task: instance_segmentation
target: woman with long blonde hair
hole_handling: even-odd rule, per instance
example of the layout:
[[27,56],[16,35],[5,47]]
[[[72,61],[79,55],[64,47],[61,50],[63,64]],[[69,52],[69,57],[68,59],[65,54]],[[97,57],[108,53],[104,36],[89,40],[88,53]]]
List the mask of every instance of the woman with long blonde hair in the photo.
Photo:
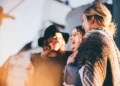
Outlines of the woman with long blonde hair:
[[[106,7],[106,6],[101,3],[101,2],[97,2],[93,4],[84,11],[83,16],[82,25],[86,32],[87,32],[83,41],[81,45],[78,50],[78,53],[76,62],[79,67],[79,72],[82,83],[83,86],[120,86],[120,74],[119,76],[120,70],[120,53],[117,47],[113,38],[116,30],[115,25],[112,21],[112,16],[110,12]],[[85,59],[85,62],[83,63],[81,59]]]
[[[63,78],[63,73],[64,67],[66,63],[68,56],[72,53],[70,52],[65,51],[65,44],[67,43],[69,36],[69,34],[67,33],[60,32],[56,26],[54,25],[50,25],[50,26],[46,28],[44,35],[44,37],[39,38],[38,42],[39,46],[43,47],[43,52],[37,54],[33,54],[31,57],[31,61],[33,65],[34,69],[34,71],[31,77],[29,77],[30,81],[28,80],[29,82],[28,83],[33,86],[62,86]],[[28,71],[29,73],[29,70]]]

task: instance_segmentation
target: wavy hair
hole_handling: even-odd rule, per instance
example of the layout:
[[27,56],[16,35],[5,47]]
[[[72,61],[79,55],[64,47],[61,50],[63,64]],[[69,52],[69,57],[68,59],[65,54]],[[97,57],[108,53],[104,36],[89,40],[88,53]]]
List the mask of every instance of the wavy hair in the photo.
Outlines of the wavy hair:
[[94,4],[92,5],[85,10],[84,13],[89,21],[93,16],[96,22],[100,27],[109,31],[110,33],[111,31],[111,33],[114,37],[116,30],[116,25],[115,25],[113,21],[112,23],[112,16],[110,12],[105,5],[104,5],[100,2],[94,2],[96,3],[92,3]]

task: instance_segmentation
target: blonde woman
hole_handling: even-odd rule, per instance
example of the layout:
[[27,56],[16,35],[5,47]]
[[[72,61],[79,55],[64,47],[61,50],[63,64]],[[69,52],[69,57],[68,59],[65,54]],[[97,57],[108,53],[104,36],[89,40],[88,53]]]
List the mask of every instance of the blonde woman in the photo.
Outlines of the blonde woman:
[[[63,70],[66,63],[68,56],[72,53],[70,52],[65,51],[65,44],[67,43],[69,36],[69,34],[67,33],[60,32],[56,26],[54,25],[52,25],[47,28],[46,29],[44,35],[44,37],[39,38],[38,42],[39,44],[39,46],[43,47],[43,51],[42,53],[34,54],[32,55],[31,60],[32,63],[34,67],[34,72],[32,76],[31,77],[30,76],[31,80],[30,83],[29,84],[33,86],[62,86],[63,78]],[[32,84],[30,84],[31,83],[32,81]],[[29,70],[28,71],[29,73]]]
[[[98,2],[97,2],[93,4],[84,11],[83,16],[82,25],[86,32],[87,32],[83,41],[80,47],[79,48],[77,56],[76,55],[77,62],[76,62],[79,67],[79,72],[82,83],[82,86],[120,86],[120,74],[119,76],[120,70],[120,55],[113,38],[115,34],[116,29],[114,24],[112,21],[112,16],[110,12],[102,3]],[[85,63],[82,63],[81,59],[85,59],[86,60]]]

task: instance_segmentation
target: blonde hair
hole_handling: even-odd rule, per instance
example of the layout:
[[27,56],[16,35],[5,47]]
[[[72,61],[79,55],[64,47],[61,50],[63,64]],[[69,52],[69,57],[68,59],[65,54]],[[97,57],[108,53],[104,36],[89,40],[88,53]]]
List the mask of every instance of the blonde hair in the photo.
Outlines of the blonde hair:
[[107,8],[106,6],[99,2],[97,2],[95,3],[89,7],[84,11],[84,13],[89,21],[94,15],[94,18],[96,22],[100,27],[101,28],[105,29],[111,32],[114,37],[116,30],[116,25],[115,25],[113,21],[112,23],[112,16],[110,12]]
[[62,40],[60,49],[59,50],[63,55],[65,52],[65,41],[62,35]]

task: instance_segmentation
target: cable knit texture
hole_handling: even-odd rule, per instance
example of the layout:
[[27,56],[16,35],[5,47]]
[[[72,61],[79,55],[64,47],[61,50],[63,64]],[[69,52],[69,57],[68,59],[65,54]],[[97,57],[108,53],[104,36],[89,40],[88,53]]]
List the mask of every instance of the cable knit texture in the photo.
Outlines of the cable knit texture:
[[76,59],[76,62],[79,67],[79,69],[84,66],[84,68],[81,75],[81,72],[79,76],[84,78],[81,78],[81,79],[83,86],[120,86],[120,58],[120,54],[118,48],[117,48],[115,43],[110,35],[108,35],[106,31],[102,29],[95,29],[87,33],[80,47],[79,48],[79,52]]

